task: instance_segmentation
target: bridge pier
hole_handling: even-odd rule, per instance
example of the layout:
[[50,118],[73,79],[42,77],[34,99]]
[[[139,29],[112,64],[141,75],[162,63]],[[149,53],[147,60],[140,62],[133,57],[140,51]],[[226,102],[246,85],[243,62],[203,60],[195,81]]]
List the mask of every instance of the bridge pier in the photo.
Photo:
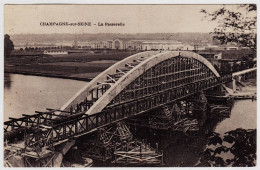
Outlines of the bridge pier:
[[154,131],[160,131],[161,135],[165,130],[165,132],[176,131],[180,131],[185,133],[189,131],[198,131],[201,126],[203,125],[207,118],[207,99],[203,93],[200,93],[189,97],[175,102],[174,103],[165,105],[157,109],[155,109],[143,115],[128,119],[127,123],[131,125],[135,128],[136,127],[145,127],[154,132],[149,133],[157,133]]
[[[128,127],[123,121],[110,125],[98,130],[96,133],[82,137],[78,146],[83,154],[84,155],[95,160],[103,162],[105,165],[109,159],[112,163],[119,164],[125,164],[123,165],[130,164],[141,164],[139,165],[146,164],[157,164],[162,163],[162,153],[158,152],[159,151],[154,152],[154,149],[148,144],[143,141],[139,141],[135,139],[133,139],[133,135]],[[152,152],[148,154],[147,152]]]
[[57,148],[55,151],[55,155],[53,159],[53,167],[61,167],[62,162],[64,157],[71,148],[73,145],[74,147],[75,141],[76,140],[70,140],[62,144],[58,147]]
[[102,161],[106,161],[113,158],[113,152],[115,148],[120,147],[120,143],[124,142],[128,142],[133,139],[132,138],[133,136],[129,129],[124,123],[125,122],[118,122],[118,123],[99,129],[98,131],[91,135],[86,136],[86,138],[82,138],[81,140],[81,144],[79,144],[79,146],[86,156],[94,159]]
[[199,123],[200,128],[205,122],[207,118],[207,108],[208,102],[206,97],[204,93],[202,93],[204,92],[200,93],[190,98],[187,99],[189,100],[187,101],[192,102],[193,106],[193,111],[192,109],[193,114],[198,121]]
[[232,106],[233,104],[233,99],[234,99],[232,95],[233,93],[233,91],[225,86],[226,85],[220,85],[216,87],[210,89],[205,92],[207,100],[210,105],[223,105]]

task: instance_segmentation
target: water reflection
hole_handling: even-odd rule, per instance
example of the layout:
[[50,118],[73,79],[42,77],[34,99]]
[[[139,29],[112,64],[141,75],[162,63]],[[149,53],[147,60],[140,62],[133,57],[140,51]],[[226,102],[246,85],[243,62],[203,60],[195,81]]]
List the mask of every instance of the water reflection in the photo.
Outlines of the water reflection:
[[[211,134],[216,128],[225,118],[224,117],[220,118],[209,118],[200,129],[199,131],[187,132],[186,133],[180,132],[174,132],[170,130],[154,130],[144,127],[137,127],[132,125],[130,128],[133,135],[135,140],[136,138],[139,142],[144,140],[152,146],[150,147],[156,148],[156,142],[159,146],[159,150],[163,152],[164,158],[164,167],[192,167],[196,165],[199,160],[201,154],[206,147],[208,143],[208,139],[211,135]],[[98,161],[94,161],[94,167],[111,167],[116,166],[110,161],[104,162]],[[123,166],[125,165],[120,165]]]
[[8,121],[8,117],[21,117],[22,114],[33,114],[36,110],[41,111],[45,111],[46,108],[58,108],[62,106],[66,102],[88,82],[86,82],[66,79],[52,78],[36,76],[32,76],[15,74],[6,75],[7,84],[5,84],[4,93],[4,121]]
[[187,134],[179,132],[163,131],[154,131],[149,129],[141,128],[137,129],[136,137],[140,139],[148,139],[152,147],[157,142],[164,154],[164,162],[166,167],[192,167],[196,165],[200,158],[201,154],[208,145],[208,139],[213,132],[219,133],[222,137],[226,132],[239,128],[250,129],[256,129],[256,102],[252,102],[251,100],[239,100],[234,103],[230,116],[231,117],[216,117],[208,118],[207,120],[198,132],[191,132]]
[[219,133],[221,136],[224,135],[225,132],[239,128],[248,129],[256,129],[257,125],[257,121],[256,123],[257,117],[257,110],[256,112],[257,106],[257,102],[250,99],[246,100],[236,100],[234,103],[231,113],[230,118],[223,121],[217,126],[215,132]]
[[4,76],[4,88],[10,89],[11,87],[11,77],[9,73],[5,73]]
[[205,148],[207,146],[207,142],[210,135],[209,134],[214,131],[216,127],[224,118],[218,119],[220,118],[211,118],[206,121],[203,127],[202,126],[198,132],[193,132],[185,133],[181,132],[163,131],[156,131],[149,129],[141,128],[137,129],[136,137],[142,139],[147,139],[149,143],[153,146],[158,143],[160,148],[164,154],[164,163],[166,167],[193,167],[198,161],[201,153]]

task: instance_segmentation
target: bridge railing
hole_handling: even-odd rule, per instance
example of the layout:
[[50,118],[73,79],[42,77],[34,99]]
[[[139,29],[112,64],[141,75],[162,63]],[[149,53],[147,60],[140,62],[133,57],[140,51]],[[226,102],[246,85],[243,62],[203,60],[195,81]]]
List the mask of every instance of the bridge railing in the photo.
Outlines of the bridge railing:
[[254,68],[248,68],[250,69],[243,70],[236,72],[232,73],[232,76],[238,76],[252,72],[257,72],[257,67],[252,67]]
[[117,120],[125,118],[127,115],[124,116],[123,114],[119,112],[115,112],[103,111],[104,112],[97,113],[89,116],[87,115],[68,121],[62,123],[54,126],[51,126],[35,130],[35,132],[31,134],[26,135],[24,141],[25,139],[25,151],[27,147],[37,152],[42,148],[46,146],[52,146],[59,143],[69,139],[69,138],[86,133],[103,126],[107,125],[111,122],[117,121]]
[[218,78],[219,80],[219,82],[224,83],[231,82],[232,80],[232,74],[222,74],[224,75],[220,75],[222,76]]
[[34,111],[37,113],[30,115],[22,114],[23,117],[19,118],[15,118],[9,117],[11,120],[4,122],[4,132],[7,132],[16,129],[24,127],[37,127],[40,125],[50,125],[57,124],[60,119],[61,118],[65,118],[68,116],[60,114],[55,114],[56,111],[65,113],[70,115],[72,113],[65,111],[59,110],[49,109],[49,111],[44,112]]

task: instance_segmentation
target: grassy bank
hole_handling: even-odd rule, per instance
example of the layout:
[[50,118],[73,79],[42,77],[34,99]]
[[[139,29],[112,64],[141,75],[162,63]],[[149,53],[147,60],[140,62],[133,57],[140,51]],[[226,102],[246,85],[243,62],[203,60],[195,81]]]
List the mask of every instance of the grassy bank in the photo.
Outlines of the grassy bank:
[[26,56],[14,57],[5,59],[5,63],[4,70],[7,73],[11,73],[31,75],[52,77],[65,78],[80,80],[89,81],[97,75],[115,63],[133,54],[128,52],[118,52],[120,53],[106,54],[82,54],[78,55],[74,54],[70,55],[64,55],[52,57],[53,56]]

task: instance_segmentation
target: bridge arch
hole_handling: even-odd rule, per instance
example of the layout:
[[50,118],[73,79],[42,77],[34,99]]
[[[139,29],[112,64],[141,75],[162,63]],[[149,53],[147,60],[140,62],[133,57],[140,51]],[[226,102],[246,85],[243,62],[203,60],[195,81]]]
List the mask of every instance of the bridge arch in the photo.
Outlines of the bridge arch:
[[90,95],[90,92],[93,88],[95,86],[106,79],[107,77],[107,75],[115,74],[116,73],[116,69],[119,68],[123,67],[128,63],[136,59],[138,59],[142,57],[149,57],[158,53],[159,52],[151,51],[146,51],[148,52],[143,52],[136,54],[130,56],[114,64],[102,72],[93,79],[88,83],[81,89],[71,98],[61,107],[61,110],[69,110],[70,106],[71,106],[75,107],[79,102],[83,101],[86,97]]
[[90,91],[94,89],[99,83],[107,79],[107,76],[117,72],[123,67],[130,63],[132,61],[138,62],[132,66],[130,70],[122,75],[119,79],[111,83],[109,88],[107,89],[105,93],[99,96],[98,97],[98,93],[96,97],[97,100],[86,112],[87,115],[92,115],[96,113],[100,112],[110,104],[114,98],[135,80],[141,75],[145,73],[148,70],[154,67],[158,64],[170,59],[177,58],[181,58],[184,60],[188,59],[192,59],[197,61],[210,70],[210,71],[214,77],[221,77],[209,61],[197,54],[192,52],[182,51],[170,51],[166,52],[145,52],[136,54],[125,59],[115,64],[103,72],[94,79],[79,92],[69,101],[60,109],[68,110],[70,106],[76,107],[74,105],[88,96],[90,95]]
[[114,98],[116,96],[123,90],[133,81],[139,76],[141,75],[147,70],[159,63],[170,58],[176,57],[180,56],[186,58],[193,58],[202,63],[206,66],[213,72],[216,77],[220,76],[210,62],[201,56],[195,53],[189,52],[182,52],[172,51],[170,52],[160,53],[153,56],[144,61],[137,66],[131,70],[125,75],[120,78],[106,93],[106,94],[102,96],[99,99],[100,102],[97,102],[85,113],[89,115],[94,114],[98,112],[101,112]]

